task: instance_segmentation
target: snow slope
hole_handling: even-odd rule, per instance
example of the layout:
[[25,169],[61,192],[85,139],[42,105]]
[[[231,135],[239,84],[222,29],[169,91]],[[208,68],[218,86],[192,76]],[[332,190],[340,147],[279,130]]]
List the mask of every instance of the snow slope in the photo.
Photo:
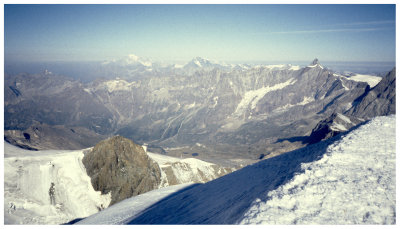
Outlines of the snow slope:
[[[108,206],[111,200],[111,195],[101,195],[100,191],[95,191],[91,184],[90,178],[87,174],[82,162],[83,155],[83,150],[71,151],[52,150],[42,151],[29,151],[18,148],[5,142],[4,175],[4,208],[5,224],[58,224],[67,222],[78,217],[85,217],[98,212],[100,208]],[[52,182],[55,184],[55,205],[50,204],[49,190]]]
[[178,193],[190,188],[197,184],[186,183],[188,184],[183,184],[171,186],[160,189],[155,190],[139,195],[133,198],[126,199],[98,213],[84,219],[76,223],[77,224],[124,224],[132,218],[138,215],[142,212],[149,206],[161,200],[167,196],[174,193]]
[[[72,151],[64,150],[31,151],[22,149],[5,142],[5,198],[4,207],[6,224],[59,224],[68,222],[77,218],[83,218],[96,213],[101,209],[107,207],[111,200],[111,194],[103,195],[92,188],[91,182],[82,163],[82,159],[84,155],[83,150]],[[183,159],[147,152],[150,157],[159,164],[162,174],[160,188],[178,184],[191,184],[195,182],[204,183],[232,171],[228,168],[223,168],[217,165],[193,158]],[[56,205],[50,205],[49,189],[53,181],[55,185],[55,193]],[[178,186],[171,189],[164,189],[156,193],[160,198],[186,185]],[[138,212],[137,199],[134,207]],[[152,201],[160,200],[153,196]],[[115,221],[107,221],[111,223]]]
[[[123,211],[110,212],[118,218],[112,223],[136,224],[294,224],[395,224],[395,116],[388,117],[377,117],[370,122],[346,134],[342,134],[328,140],[266,160],[260,162],[204,184],[199,185],[166,196],[157,203],[153,201],[147,202],[147,206],[140,204],[142,212],[129,214]],[[103,224],[110,222],[105,210],[103,215],[90,223]],[[146,196],[147,200],[160,199],[156,190]],[[125,201],[135,204],[135,198],[144,198],[138,196]],[[118,209],[117,203],[114,209]],[[133,204],[130,209],[134,208]]]
[[305,163],[301,165],[303,172],[297,175],[288,183],[267,194],[267,201],[256,200],[245,214],[241,224],[395,224],[396,207],[395,188],[396,167],[395,158],[395,117],[381,117],[351,133],[328,147],[327,152],[322,159],[309,163]]

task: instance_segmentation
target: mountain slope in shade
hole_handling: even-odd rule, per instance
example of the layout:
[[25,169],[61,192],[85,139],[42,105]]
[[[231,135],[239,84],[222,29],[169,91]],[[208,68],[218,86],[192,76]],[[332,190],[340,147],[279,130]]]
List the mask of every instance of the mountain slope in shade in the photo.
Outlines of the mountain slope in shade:
[[[119,224],[258,224],[316,224],[395,224],[395,213],[395,116],[375,118],[366,124],[344,135],[343,134],[313,145],[265,160],[204,184],[185,187],[176,187],[177,192],[169,194],[166,190],[164,194],[155,191],[142,198],[140,196],[125,200],[125,205],[116,205],[99,213],[79,222],[83,224],[104,224],[108,223]],[[140,211],[132,211],[135,203],[139,202]],[[153,202],[152,196],[157,197]]]

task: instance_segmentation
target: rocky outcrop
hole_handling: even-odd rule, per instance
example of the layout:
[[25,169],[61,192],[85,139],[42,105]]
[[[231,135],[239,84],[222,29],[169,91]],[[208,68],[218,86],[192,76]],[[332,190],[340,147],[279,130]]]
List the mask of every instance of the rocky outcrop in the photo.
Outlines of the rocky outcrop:
[[309,138],[306,141],[307,143],[312,144],[316,143],[323,140],[333,137],[342,132],[348,131],[349,130],[353,127],[358,124],[363,120],[355,117],[349,117],[339,113],[333,113],[330,117],[324,120],[320,121],[312,131]]
[[86,153],[82,161],[86,168],[87,173],[91,177],[91,181],[94,189],[100,191],[105,194],[111,192],[112,198],[110,205],[130,197],[156,189],[159,185],[161,180],[161,172],[159,166],[151,159],[150,159],[141,146],[136,144],[128,139],[120,136],[116,136],[100,142],[91,150]]

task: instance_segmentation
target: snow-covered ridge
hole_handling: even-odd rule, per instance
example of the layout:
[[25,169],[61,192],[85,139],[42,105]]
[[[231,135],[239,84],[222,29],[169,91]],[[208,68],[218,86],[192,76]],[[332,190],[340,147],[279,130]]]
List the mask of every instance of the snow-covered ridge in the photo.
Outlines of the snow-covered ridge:
[[[297,175],[288,183],[266,194],[268,201],[255,200],[251,207],[245,214],[241,224],[391,224],[395,223],[396,208],[395,183],[396,170],[395,157],[395,116],[389,117],[379,117],[349,134],[327,148],[327,153],[319,160],[301,165],[303,172]],[[342,114],[341,119],[347,119]]]
[[[189,187],[185,191],[180,187],[176,187],[177,192],[165,194],[168,190],[159,190],[125,200],[123,206],[116,205],[84,220],[80,223],[99,224],[263,224],[395,224],[396,217],[395,182],[396,161],[395,142],[395,115],[385,117],[378,117],[347,134],[272,158],[257,163],[205,184]],[[131,211],[137,202],[140,211]],[[151,200],[160,200],[161,195],[166,198],[159,202]]]
[[153,64],[150,60],[140,57],[134,54],[129,54],[123,58],[116,60],[106,61],[101,64],[103,65],[116,64],[122,66],[132,66],[139,65],[147,67],[151,67]]

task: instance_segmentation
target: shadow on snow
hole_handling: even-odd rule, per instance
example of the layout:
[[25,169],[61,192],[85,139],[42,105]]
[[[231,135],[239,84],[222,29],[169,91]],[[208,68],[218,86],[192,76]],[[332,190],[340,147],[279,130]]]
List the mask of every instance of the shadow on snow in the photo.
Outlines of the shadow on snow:
[[327,147],[342,136],[348,133],[349,131],[322,142],[321,142],[268,159],[264,160],[222,177],[213,181],[183,190],[166,197],[145,210],[139,215],[128,221],[128,224],[235,224],[239,222],[244,214],[255,200],[268,201],[267,193],[288,182],[297,174],[302,173],[301,164],[312,162],[321,158],[327,151]]

